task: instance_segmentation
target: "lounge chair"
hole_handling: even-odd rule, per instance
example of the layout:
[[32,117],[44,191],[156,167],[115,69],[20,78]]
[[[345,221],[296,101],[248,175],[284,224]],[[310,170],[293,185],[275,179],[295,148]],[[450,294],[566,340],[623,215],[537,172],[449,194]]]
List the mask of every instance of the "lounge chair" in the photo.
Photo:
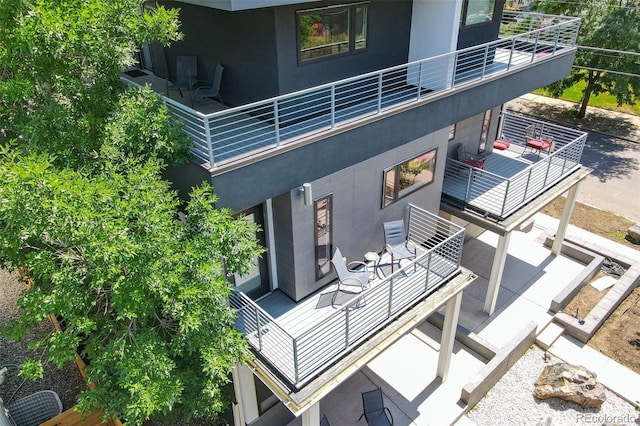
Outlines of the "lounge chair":
[[[331,262],[338,276],[338,287],[332,298],[332,307],[339,292],[354,293],[362,293],[369,285],[371,279],[372,273],[366,270],[366,265],[364,262],[356,261],[345,263],[344,259],[340,251],[337,247],[333,256]],[[354,265],[358,265],[362,269],[352,269]]]
[[57,393],[50,390],[45,390],[37,392],[15,401],[7,405],[7,409],[10,417],[17,426],[37,426],[44,422],[61,414],[62,410],[62,404]]

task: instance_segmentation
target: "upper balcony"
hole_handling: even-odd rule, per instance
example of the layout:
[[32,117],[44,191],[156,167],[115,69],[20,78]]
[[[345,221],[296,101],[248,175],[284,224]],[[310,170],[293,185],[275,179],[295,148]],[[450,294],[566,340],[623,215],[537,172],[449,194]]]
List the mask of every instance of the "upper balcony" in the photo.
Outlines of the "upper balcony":
[[294,390],[299,389],[320,373],[401,316],[421,300],[430,298],[460,272],[460,262],[464,237],[463,228],[410,204],[408,216],[408,238],[418,246],[417,258],[412,261],[407,260],[392,273],[383,255],[369,288],[358,294],[339,292],[333,304],[336,285],[330,285],[297,304],[279,292],[275,292],[255,302],[241,292],[234,292],[230,299],[231,306],[237,310],[236,328],[243,333],[257,356],[270,367],[271,371]]
[[[487,156],[481,169],[452,158],[447,159],[443,187],[443,195],[477,211],[484,215],[502,220],[580,168],[580,161],[588,133],[510,113],[504,113],[501,138],[511,143],[507,150],[495,150]],[[538,149],[526,143],[533,137],[548,141],[547,149]]]
[[216,112],[204,113],[168,97],[163,98],[174,115],[182,121],[183,128],[193,141],[193,153],[203,166],[212,173],[241,165],[256,158],[270,156],[359,125],[369,120],[388,116],[410,108],[415,108],[438,99],[550,60],[557,56],[575,52],[575,44],[580,22],[578,18],[536,14],[518,15],[512,12],[504,12],[500,38],[492,42],[346,79],[257,102],[228,109],[218,104]]

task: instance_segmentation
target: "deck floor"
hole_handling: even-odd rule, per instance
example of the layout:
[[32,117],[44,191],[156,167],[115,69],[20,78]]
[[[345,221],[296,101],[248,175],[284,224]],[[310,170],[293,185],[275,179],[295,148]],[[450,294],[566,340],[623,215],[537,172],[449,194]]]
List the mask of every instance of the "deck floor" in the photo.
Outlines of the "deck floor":
[[[477,171],[469,187],[466,179],[458,179],[445,177],[443,185],[443,193],[458,200],[463,201],[472,206],[495,215],[505,217],[521,205],[529,201],[531,196],[543,190],[545,181],[541,170],[536,171],[535,176],[531,177],[531,183],[527,185],[516,185],[508,186],[507,180],[515,177],[521,172],[536,163],[548,159],[548,154],[512,144],[506,151],[495,150],[487,157],[482,171]],[[545,183],[549,185],[562,176],[563,170],[565,175],[571,171],[572,165],[553,156],[548,168],[544,168],[549,177]],[[516,205],[510,204],[505,206],[505,200],[508,189],[509,200],[522,200]]]

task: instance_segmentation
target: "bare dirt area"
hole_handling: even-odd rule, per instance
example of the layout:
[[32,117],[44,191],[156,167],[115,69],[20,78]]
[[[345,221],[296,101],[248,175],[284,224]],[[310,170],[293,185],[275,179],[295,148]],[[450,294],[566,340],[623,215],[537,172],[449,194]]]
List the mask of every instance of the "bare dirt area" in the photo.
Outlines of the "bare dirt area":
[[[610,212],[598,209],[582,203],[576,202],[571,218],[570,223],[575,226],[623,245],[640,250],[640,245],[633,242],[627,234],[628,229],[633,226],[635,222]],[[548,204],[544,209],[544,213],[555,218],[559,218],[564,207],[565,201],[565,197],[561,197]]]
[[[587,282],[580,290],[562,311],[579,319],[584,320],[588,314],[607,293],[608,289],[603,290],[601,291],[595,288]],[[606,275],[603,271],[599,271],[591,281],[592,282]]]
[[588,342],[588,346],[592,347],[612,359],[640,374],[640,287],[637,287],[621,304]]
[[[637,287],[621,304],[600,328],[587,344],[612,359],[640,374],[640,287]],[[625,218],[581,203],[576,203],[571,219],[571,224],[588,231],[626,246],[640,250],[640,245],[634,243],[627,235],[627,230],[635,223]],[[605,294],[607,290],[599,291],[587,283],[563,311],[568,314],[583,319]],[[553,217],[559,217],[564,206],[565,198],[559,198],[545,207],[544,212]],[[599,272],[596,278],[602,276],[604,272]]]

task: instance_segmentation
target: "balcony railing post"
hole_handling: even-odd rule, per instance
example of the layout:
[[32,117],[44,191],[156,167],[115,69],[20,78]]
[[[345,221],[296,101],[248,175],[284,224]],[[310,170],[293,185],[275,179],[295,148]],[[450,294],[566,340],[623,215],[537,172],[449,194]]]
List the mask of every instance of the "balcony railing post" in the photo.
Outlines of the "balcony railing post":
[[515,50],[515,44],[516,40],[515,37],[514,37],[511,42],[511,47],[509,55],[509,58],[507,66],[507,70],[510,70],[513,59],[513,54]]
[[279,117],[278,100],[274,98],[273,104],[274,120],[275,134],[276,142],[276,146],[279,146],[280,142],[280,136]]
[[394,278],[392,277],[389,282],[389,294],[388,313],[388,318],[390,318],[392,314],[393,296],[393,284]]
[[547,163],[548,161],[547,169],[545,173],[544,183],[543,184],[543,188],[545,188],[547,184],[547,180],[549,176],[550,169],[552,161],[551,161],[553,157],[553,154],[547,157]]
[[422,60],[419,64],[419,74],[417,90],[417,100],[420,100],[421,96],[422,80],[423,67],[423,63]]
[[430,269],[432,257],[432,252],[429,252],[425,276],[425,293],[427,292],[429,287]]
[[485,47],[483,63],[482,71],[481,75],[481,79],[483,79],[485,75],[488,61],[489,53],[489,45],[486,45]]
[[261,337],[262,333],[261,334],[260,317],[260,312],[257,308],[256,311],[256,331],[258,338],[258,347],[259,351],[262,351],[262,341]]
[[331,85],[331,97],[330,101],[331,103],[331,128],[333,129],[335,126],[335,110],[336,112],[335,103],[335,85]]
[[554,43],[553,52],[553,54],[555,54],[557,50],[557,47],[559,43],[560,29],[560,27],[556,27]]
[[[349,348],[349,307],[348,305],[346,310],[345,308],[345,348]],[[356,302],[359,303],[359,302],[360,301]]]
[[537,48],[538,45],[540,32],[538,30],[536,33],[536,37],[532,54],[531,62],[534,62],[535,58],[536,58]]
[[473,171],[471,167],[466,167],[468,171],[468,177],[467,184],[465,192],[465,196],[464,200],[467,201],[469,196],[470,188],[472,181],[472,177]]
[[203,120],[205,135],[208,154],[209,158],[210,168],[213,168],[215,165],[213,148],[212,143],[212,139],[210,123],[209,118],[204,118]]
[[377,107],[377,111],[378,115],[381,111],[382,97],[382,90],[383,76],[383,72],[378,73],[378,90]]
[[525,185],[523,200],[523,203],[527,198],[527,193],[530,181],[531,181],[531,176],[533,169],[534,168],[530,168],[529,171],[526,184]]
[[505,211],[507,199],[508,199],[509,189],[510,184],[511,180],[507,180],[507,186],[506,184],[505,194],[502,205],[500,215],[503,216]]
[[298,339],[296,338],[292,338],[293,355],[294,373],[294,377],[295,383],[299,383],[299,373],[298,352]]

